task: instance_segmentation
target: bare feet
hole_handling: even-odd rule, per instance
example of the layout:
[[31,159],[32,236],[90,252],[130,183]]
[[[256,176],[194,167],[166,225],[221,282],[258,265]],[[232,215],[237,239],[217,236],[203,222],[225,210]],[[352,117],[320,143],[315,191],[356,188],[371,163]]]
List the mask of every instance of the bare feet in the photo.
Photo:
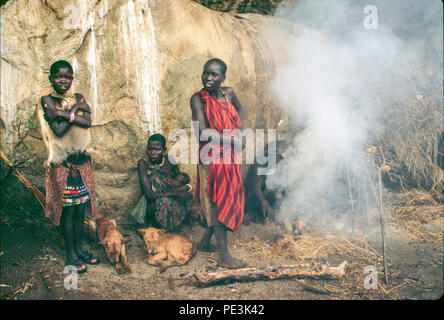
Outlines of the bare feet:
[[246,267],[247,265],[246,263],[242,261],[232,257],[229,253],[225,254],[223,254],[219,253],[219,257],[217,261],[219,266],[220,266],[231,269],[237,269]]
[[223,267],[233,269],[241,268],[246,267],[246,263],[240,260],[233,258],[228,251],[227,244],[226,230],[225,226],[221,224],[213,227],[217,242],[219,247],[218,248],[219,257],[218,258],[218,264]]
[[78,251],[77,253],[79,258],[86,264],[95,265],[99,264],[99,259],[95,257],[91,254],[87,252],[83,251]]
[[66,260],[66,266],[71,266],[75,267],[76,272],[79,274],[85,273],[87,270],[87,268],[85,264],[77,257],[68,256]]
[[205,243],[201,241],[196,246],[197,249],[204,252],[215,252],[217,249],[218,248],[210,244],[206,243]]
[[213,227],[208,227],[205,231],[203,236],[201,240],[196,246],[198,250],[206,252],[213,252],[217,250],[218,249],[210,244],[211,238],[214,232],[214,231]]

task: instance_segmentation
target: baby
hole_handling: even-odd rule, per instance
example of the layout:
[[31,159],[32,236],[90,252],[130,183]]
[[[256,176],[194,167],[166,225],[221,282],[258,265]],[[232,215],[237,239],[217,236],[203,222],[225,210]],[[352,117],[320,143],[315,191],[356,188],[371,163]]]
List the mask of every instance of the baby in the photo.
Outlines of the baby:
[[189,191],[191,191],[192,187],[190,184],[190,178],[188,174],[182,172],[177,175],[175,180],[179,183],[179,187],[182,186],[187,185],[189,188],[188,192]]

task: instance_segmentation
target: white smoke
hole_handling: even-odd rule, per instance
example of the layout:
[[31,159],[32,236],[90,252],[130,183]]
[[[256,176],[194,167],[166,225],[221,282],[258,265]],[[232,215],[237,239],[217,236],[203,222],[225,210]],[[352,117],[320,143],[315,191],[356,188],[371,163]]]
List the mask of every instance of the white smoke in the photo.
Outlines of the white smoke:
[[[354,194],[368,191],[367,171],[373,173],[372,163],[365,152],[368,142],[378,136],[382,130],[380,122],[381,115],[392,103],[441,87],[426,83],[421,89],[411,83],[412,73],[420,76],[440,68],[442,76],[442,6],[440,1],[419,2],[415,1],[349,1],[299,0],[294,5],[279,8],[275,17],[288,20],[310,32],[300,32],[294,37],[296,41],[287,44],[288,54],[291,58],[290,63],[276,73],[271,88],[280,106],[293,120],[293,124],[304,128],[294,139],[293,143],[286,151],[276,173],[267,179],[267,189],[286,190],[279,214],[280,220],[292,220],[296,217],[315,225],[325,224],[333,228],[332,220],[349,228],[348,217],[351,204],[349,196],[350,184],[354,182]],[[273,26],[269,24],[267,33],[275,36]],[[440,60],[430,61],[436,55]],[[367,184],[364,189],[359,189],[362,184]]]

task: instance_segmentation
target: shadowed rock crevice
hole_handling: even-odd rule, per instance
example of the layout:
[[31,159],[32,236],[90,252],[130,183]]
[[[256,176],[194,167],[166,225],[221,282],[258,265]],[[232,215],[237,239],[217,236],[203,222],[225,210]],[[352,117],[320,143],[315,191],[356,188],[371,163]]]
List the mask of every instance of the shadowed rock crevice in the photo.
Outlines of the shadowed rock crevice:
[[289,0],[193,0],[211,9],[218,11],[224,12],[247,13],[255,13],[267,15],[271,15],[274,14],[279,4],[285,2],[289,2]]

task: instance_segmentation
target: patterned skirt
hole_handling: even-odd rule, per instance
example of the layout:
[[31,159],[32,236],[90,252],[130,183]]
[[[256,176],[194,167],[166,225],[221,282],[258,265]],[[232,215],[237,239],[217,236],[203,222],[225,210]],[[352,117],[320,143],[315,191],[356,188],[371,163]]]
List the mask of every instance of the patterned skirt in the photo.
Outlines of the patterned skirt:
[[67,207],[75,205],[79,205],[85,203],[90,200],[90,196],[88,190],[84,184],[79,170],[70,167],[67,178],[67,184],[65,189],[63,195],[62,203],[63,207]]
[[158,197],[152,204],[148,205],[148,210],[155,215],[156,221],[161,227],[170,231],[174,231],[178,229],[184,221],[186,216],[186,210],[185,205],[181,203],[173,197]]
[[[46,196],[45,217],[50,218],[54,225],[58,226],[60,223],[60,219],[62,214],[64,194],[68,183],[69,168],[61,164],[60,165],[52,166],[46,169]],[[95,191],[95,185],[92,167],[90,161],[87,161],[81,164],[76,164],[72,163],[72,168],[78,170],[80,173],[81,179],[87,190],[91,201],[86,202],[86,216],[97,217],[98,212],[97,199]]]
[[180,228],[186,217],[187,212],[186,207],[182,202],[172,197],[158,197],[155,201],[148,203],[144,194],[142,195],[134,209],[129,213],[136,223],[143,225],[153,226],[157,228],[167,229],[169,231],[175,231]]

